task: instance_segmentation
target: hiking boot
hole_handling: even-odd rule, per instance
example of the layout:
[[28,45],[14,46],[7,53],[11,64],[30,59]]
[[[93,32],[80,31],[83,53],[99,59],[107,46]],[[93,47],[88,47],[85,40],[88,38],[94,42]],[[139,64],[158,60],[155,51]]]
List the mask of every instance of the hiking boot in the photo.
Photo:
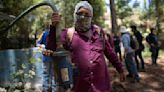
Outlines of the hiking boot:
[[138,79],[134,81],[138,82],[136,83],[140,83],[140,79]]
[[133,75],[129,74],[125,76],[128,78],[133,78]]
[[139,72],[146,72],[146,70],[144,69],[140,69]]
[[132,79],[131,78],[130,83],[140,83],[140,79]]

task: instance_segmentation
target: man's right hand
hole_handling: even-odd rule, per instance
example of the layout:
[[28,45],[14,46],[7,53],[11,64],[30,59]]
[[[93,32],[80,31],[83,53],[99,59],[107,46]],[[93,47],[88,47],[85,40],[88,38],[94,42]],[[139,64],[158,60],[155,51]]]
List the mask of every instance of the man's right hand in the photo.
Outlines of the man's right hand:
[[43,50],[42,53],[43,55],[48,56],[52,56],[53,53],[55,53],[51,50]]
[[120,74],[120,81],[123,82],[126,80],[124,72],[118,74]]
[[62,17],[58,14],[60,13],[54,12],[51,17],[52,25],[53,26],[55,27],[59,22],[61,18]]
[[155,47],[155,45],[153,43],[149,44],[153,47]]

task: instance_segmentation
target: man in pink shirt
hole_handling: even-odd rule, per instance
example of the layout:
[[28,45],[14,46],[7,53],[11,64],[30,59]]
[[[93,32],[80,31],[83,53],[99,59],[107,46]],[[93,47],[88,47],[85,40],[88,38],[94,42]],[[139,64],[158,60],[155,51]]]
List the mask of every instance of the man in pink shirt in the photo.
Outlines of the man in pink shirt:
[[[117,70],[120,75],[120,79],[122,82],[125,78],[122,66],[122,64],[120,63],[118,58],[109,44],[109,42],[105,39],[103,30],[99,27],[91,24],[91,22],[93,15],[93,10],[91,5],[86,1],[81,1],[76,5],[74,13],[74,22],[72,38],[70,39],[68,36],[68,32],[69,28],[64,29],[62,33],[61,34],[61,39],[63,46],[65,49],[70,51],[71,55],[72,63],[77,67],[79,71],[78,75],[74,77],[74,81],[73,92],[110,92],[110,81],[107,67],[105,61],[104,55],[105,55]],[[55,48],[55,44],[50,42],[54,42],[55,36],[55,29],[56,25],[60,20],[59,15],[58,13],[54,13],[52,17],[52,24],[53,24],[50,29],[50,33],[48,38],[48,42],[47,47],[51,49]]]

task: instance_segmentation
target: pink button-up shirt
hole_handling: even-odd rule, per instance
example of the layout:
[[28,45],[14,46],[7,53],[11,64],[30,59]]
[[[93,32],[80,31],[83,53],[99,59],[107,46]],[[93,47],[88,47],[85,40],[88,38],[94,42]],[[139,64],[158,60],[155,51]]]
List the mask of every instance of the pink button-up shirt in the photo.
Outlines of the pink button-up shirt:
[[[116,55],[113,50],[109,44],[107,40],[105,40],[104,36],[100,35],[95,29],[93,25],[91,28],[91,29],[93,32],[91,39],[88,39],[86,36],[82,35],[76,31],[74,33],[72,39],[71,44],[68,44],[67,39],[67,29],[64,30],[61,35],[61,40],[65,49],[69,50],[71,52],[72,62],[76,65],[79,70],[79,75],[74,78],[74,87],[73,92],[109,92],[110,88],[110,81],[108,72],[107,67],[105,61],[104,54],[109,60],[116,68],[118,72],[123,72],[122,65],[119,61]],[[51,38],[50,40],[52,40]]]

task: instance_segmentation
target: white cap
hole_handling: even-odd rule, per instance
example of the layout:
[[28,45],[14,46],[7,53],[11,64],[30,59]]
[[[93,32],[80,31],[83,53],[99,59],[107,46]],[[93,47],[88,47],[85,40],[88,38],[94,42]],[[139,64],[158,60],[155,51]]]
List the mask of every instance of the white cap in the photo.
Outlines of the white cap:
[[121,26],[120,31],[122,33],[127,33],[128,31],[125,26]]
[[92,16],[93,16],[93,10],[92,6],[87,2],[89,1],[80,1],[80,2],[76,4],[74,12],[75,15],[81,6],[82,7],[83,7],[89,10],[90,11]]

